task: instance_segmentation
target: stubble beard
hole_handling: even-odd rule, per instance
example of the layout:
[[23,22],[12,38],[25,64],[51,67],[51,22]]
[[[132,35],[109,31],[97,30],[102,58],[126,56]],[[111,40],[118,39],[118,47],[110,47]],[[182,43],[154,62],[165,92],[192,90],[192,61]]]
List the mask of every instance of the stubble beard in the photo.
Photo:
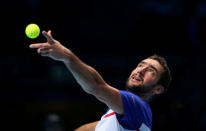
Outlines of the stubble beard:
[[151,92],[151,91],[155,85],[149,86],[145,86],[143,83],[143,82],[138,85],[129,85],[129,78],[126,83],[126,90],[135,94],[139,96],[143,96]]

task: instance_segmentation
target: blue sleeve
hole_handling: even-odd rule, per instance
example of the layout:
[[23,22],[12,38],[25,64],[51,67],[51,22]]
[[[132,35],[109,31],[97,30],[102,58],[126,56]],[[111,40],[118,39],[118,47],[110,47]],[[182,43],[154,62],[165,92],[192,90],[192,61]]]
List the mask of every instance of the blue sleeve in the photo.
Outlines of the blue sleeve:
[[124,111],[123,116],[120,116],[120,115],[116,113],[117,118],[119,122],[124,128],[128,129],[135,130],[139,128],[143,122],[145,118],[144,119],[145,109],[145,102],[139,97],[135,95],[134,94],[127,91],[120,91],[122,99],[123,109]]

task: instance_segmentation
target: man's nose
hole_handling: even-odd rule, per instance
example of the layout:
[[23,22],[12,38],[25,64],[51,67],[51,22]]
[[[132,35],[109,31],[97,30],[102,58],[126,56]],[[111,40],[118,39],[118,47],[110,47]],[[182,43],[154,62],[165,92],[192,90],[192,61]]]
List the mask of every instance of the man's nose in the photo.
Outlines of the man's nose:
[[144,76],[145,73],[147,69],[147,67],[145,67],[141,69],[139,73],[140,73],[140,75]]

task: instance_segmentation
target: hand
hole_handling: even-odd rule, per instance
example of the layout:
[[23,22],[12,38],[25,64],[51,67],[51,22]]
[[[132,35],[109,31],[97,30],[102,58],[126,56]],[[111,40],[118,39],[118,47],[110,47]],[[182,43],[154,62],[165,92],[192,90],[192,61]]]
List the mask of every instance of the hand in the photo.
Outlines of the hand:
[[46,36],[47,42],[43,43],[38,43],[32,44],[31,43],[29,47],[32,48],[36,48],[39,55],[40,54],[42,56],[46,56],[51,58],[55,60],[63,61],[67,59],[66,58],[71,52],[70,50],[66,48],[62,45],[61,46],[60,42],[54,39],[51,34],[51,30],[47,31],[49,32],[43,31],[42,33],[45,38]]

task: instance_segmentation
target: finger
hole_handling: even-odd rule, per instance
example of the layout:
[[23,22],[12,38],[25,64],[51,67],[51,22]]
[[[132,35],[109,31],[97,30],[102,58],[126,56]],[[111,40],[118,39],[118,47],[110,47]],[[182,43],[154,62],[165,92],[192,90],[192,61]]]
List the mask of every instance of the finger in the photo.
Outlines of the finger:
[[47,52],[53,52],[54,50],[50,47],[42,47],[37,49],[37,53],[39,54]]
[[29,47],[32,48],[40,48],[44,47],[44,48],[52,46],[50,44],[46,43],[37,43],[35,44],[30,44]]
[[40,54],[41,50],[40,49],[42,48],[38,48],[37,51],[38,54]]
[[49,32],[43,31],[42,33],[47,40],[50,44],[54,44],[55,42],[52,36],[51,35],[51,30],[47,31]]
[[43,56],[49,56],[49,52],[43,52],[45,53],[41,52],[40,55]]
[[41,53],[50,52],[54,50],[49,47],[44,47],[46,48],[42,47],[42,48],[38,48],[37,51],[39,53]]
[[39,48],[43,47],[43,43],[38,43],[36,44],[30,44],[29,47],[32,48]]

